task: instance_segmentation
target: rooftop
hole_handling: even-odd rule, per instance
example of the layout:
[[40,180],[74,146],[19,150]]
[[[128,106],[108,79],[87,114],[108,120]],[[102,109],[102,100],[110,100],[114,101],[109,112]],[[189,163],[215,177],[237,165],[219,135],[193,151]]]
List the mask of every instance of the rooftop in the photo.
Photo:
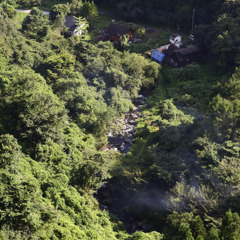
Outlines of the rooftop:
[[72,16],[66,16],[64,25],[71,31],[74,31],[76,27],[76,25],[77,19]]
[[178,51],[181,55],[185,56],[183,55],[187,55],[191,53],[199,52],[200,50],[197,46],[193,45],[189,45],[184,48],[178,50],[177,53]]
[[131,28],[127,26],[125,26],[118,24],[111,23],[107,31],[107,34],[118,36],[121,36],[127,34],[130,30],[131,32]]

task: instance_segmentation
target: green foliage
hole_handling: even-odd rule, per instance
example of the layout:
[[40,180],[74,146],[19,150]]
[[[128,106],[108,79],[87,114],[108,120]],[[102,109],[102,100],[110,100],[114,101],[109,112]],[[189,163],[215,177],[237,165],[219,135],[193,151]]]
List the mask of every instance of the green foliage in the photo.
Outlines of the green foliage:
[[193,236],[197,239],[201,240],[206,238],[207,235],[206,230],[204,226],[204,224],[200,216],[197,216],[194,221],[192,228]]
[[207,66],[202,66],[195,64],[188,64],[185,68],[179,69],[167,69],[163,72],[164,78],[168,86],[166,93],[166,98],[172,98],[178,103],[186,107],[193,106],[202,110],[206,110],[206,106],[209,102],[214,93],[216,83],[218,79],[216,75],[217,73]]
[[206,1],[195,1],[185,0],[180,2],[176,0],[170,1],[163,0],[142,2],[131,0],[127,2],[125,1],[103,0],[105,1],[96,0],[96,3],[103,4],[103,3],[109,8],[117,11],[118,15],[122,18],[126,20],[135,21],[149,22],[157,24],[168,25],[175,27],[176,24],[180,24],[182,29],[186,29],[190,32],[191,26],[192,9],[196,7],[196,23],[202,22],[208,24],[213,20],[221,6],[223,0],[219,1],[215,0],[210,3]]
[[[1,212],[2,212],[0,220],[1,224],[7,223],[12,224],[15,222],[19,227],[23,228],[27,225],[29,229],[36,229],[40,226],[41,222],[41,215],[39,209],[44,206],[44,204],[41,199],[41,191],[39,187],[39,182],[35,179],[31,173],[30,159],[21,152],[21,149],[16,140],[10,135],[3,135],[0,140],[1,144],[1,169],[0,174],[1,190]],[[37,210],[35,207],[37,204],[39,207]]]
[[[193,215],[191,212],[190,214],[188,213],[178,214],[177,212],[173,212],[173,213],[169,215],[167,220],[169,223],[172,229],[171,233],[172,239],[194,239],[191,232],[190,225],[193,220]],[[169,237],[170,239],[170,236]]]
[[70,6],[72,14],[73,13],[78,15],[80,12],[82,8],[83,2],[82,4],[82,0],[72,0]]
[[[65,16],[71,12],[79,16],[83,14],[98,31],[109,24],[109,17],[98,17],[98,11],[94,2],[77,0],[69,1],[53,1],[25,0],[17,2],[22,6],[34,6],[43,4],[51,8],[51,22],[36,8],[24,19],[21,33],[18,28],[14,10],[16,1],[8,1],[1,4],[0,11],[0,113],[0,213],[0,239],[174,239],[239,239],[239,215],[225,210],[230,207],[235,211],[239,210],[239,118],[240,114],[239,89],[240,70],[236,68],[235,73],[230,77],[220,78],[211,66],[192,64],[180,69],[165,68],[140,55],[155,46],[165,44],[169,37],[169,33],[159,33],[159,37],[140,44],[127,45],[125,37],[120,44],[121,52],[116,50],[110,42],[100,42],[92,45],[79,38],[63,38]],[[170,25],[183,24],[182,28],[190,28],[193,7],[197,9],[195,23],[203,18],[205,23],[210,23],[222,1],[147,1],[110,1],[103,1],[121,11],[120,14],[129,19],[166,23]],[[206,40],[200,46],[210,51],[224,72],[238,65],[239,55],[238,13],[239,3],[235,1],[225,1],[220,16],[217,21],[208,27],[200,27],[198,35]],[[124,157],[117,153],[100,151],[107,145],[106,132],[110,129],[114,121],[133,108],[132,100],[137,99],[140,89],[152,89],[157,84],[156,90],[141,114],[144,116],[138,120],[135,130],[135,139],[130,151]],[[117,188],[112,188],[117,197],[123,194],[130,202],[126,207],[113,199],[112,206],[122,208],[139,226],[149,233],[138,231],[130,235],[125,232],[122,222],[100,208],[93,194],[113,175],[112,183],[117,182]],[[144,37],[144,28],[138,30],[139,37]],[[164,231],[164,236],[158,232],[149,231],[150,230]],[[81,16],[79,24],[86,23]]]
[[[188,157],[181,156],[181,158],[179,158],[177,153],[186,140],[185,135],[192,123],[193,119],[190,115],[185,115],[181,110],[177,109],[171,100],[167,100],[152,108],[142,113],[147,117],[139,122],[136,131],[136,138],[130,154],[129,152],[123,160],[122,169],[123,172],[117,174],[120,178],[122,174],[129,180],[135,182],[161,182],[163,181],[169,184],[174,182],[177,177],[181,175],[181,172],[187,171],[187,167],[186,162],[188,161]],[[190,154],[186,151],[186,155]]]
[[69,76],[73,71],[74,70],[75,60],[74,56],[65,51],[61,52],[61,53],[50,56],[43,61],[43,65],[40,67],[43,69],[47,69],[47,71],[44,71],[45,76],[48,82],[48,84],[51,84],[55,82],[57,78],[65,77]]
[[[59,79],[56,83],[54,89],[59,92],[59,97],[71,100],[67,106],[71,106],[70,113],[75,114],[77,123],[88,130],[92,129],[92,132],[100,134],[105,131],[107,125],[111,123],[114,116],[120,116],[122,112],[126,112],[133,106],[130,100],[136,98],[141,87],[151,87],[158,77],[159,71],[159,65],[155,63],[152,63],[141,56],[137,54],[131,54],[128,52],[121,53],[114,49],[111,43],[106,43],[100,42],[96,45],[88,44],[80,42],[80,43],[76,45],[76,60],[82,62],[83,73],[84,77],[74,74],[69,80]],[[71,93],[66,96],[63,91]],[[80,102],[83,104],[75,104]]]
[[42,1],[40,0],[17,0],[17,3],[21,5],[22,6],[26,7],[33,6],[37,6],[41,5]]
[[29,15],[23,20],[22,27],[22,31],[26,36],[27,37],[35,39],[39,41],[42,41],[43,39],[47,34],[49,22],[46,16],[44,16],[42,11],[36,8],[33,8]]
[[52,21],[56,21],[60,16],[64,16],[64,17],[68,14],[70,13],[70,6],[67,4],[56,4],[58,5],[54,5],[51,10],[50,13],[50,17]]
[[239,69],[236,69],[234,74],[226,81],[219,85],[219,94],[213,98],[211,103],[211,107],[213,111],[213,116],[215,119],[215,127],[218,134],[225,138],[233,140],[237,140],[239,137],[238,129],[240,125],[239,119],[240,109],[239,92],[240,82]]
[[62,128],[67,120],[66,111],[63,105],[46,84],[44,79],[40,75],[36,74],[31,70],[22,70],[16,67],[12,69],[1,78],[2,83],[1,86],[1,93],[2,97],[0,105],[1,107],[1,112],[4,114],[1,120],[4,131],[8,132],[24,140],[28,146],[34,146],[35,143],[44,142],[48,139],[60,141],[62,133]]
[[[26,236],[28,231],[31,231],[31,238],[36,239],[56,239],[60,238],[69,239],[116,239],[117,232],[113,231],[109,217],[106,212],[100,212],[97,208],[96,201],[88,195],[80,195],[78,191],[70,185],[69,177],[75,175],[70,171],[75,168],[77,162],[81,163],[79,158],[83,152],[84,157],[92,155],[89,150],[93,151],[94,147],[90,147],[91,139],[86,140],[86,136],[80,132],[76,125],[71,125],[66,131],[66,145],[68,149],[63,150],[60,145],[49,141],[46,145],[39,145],[36,158],[37,162],[21,152],[21,148],[14,137],[10,135],[2,135],[0,138],[0,177],[1,209],[0,225],[1,223],[0,235],[2,239],[21,239]],[[161,239],[159,233],[151,233],[146,234],[147,239]],[[95,167],[100,174],[99,164]],[[77,181],[75,186],[80,186]],[[146,235],[142,232],[143,237]],[[129,236],[126,235],[125,239]],[[124,234],[119,232],[118,234]]]
[[[35,42],[29,41],[22,36],[19,32],[17,28],[7,16],[4,12],[1,12],[0,19],[0,27],[1,31],[0,44],[1,48],[0,53],[5,57],[6,57],[9,62],[13,63],[17,63],[17,64],[26,66],[35,67],[39,64],[39,62],[41,51],[39,48],[38,44]],[[35,49],[39,49],[37,54]],[[0,11],[2,11],[1,8]]]
[[157,37],[152,38],[152,37],[147,41],[145,42],[144,40],[142,43],[134,44],[130,44],[129,46],[129,50],[130,52],[141,53],[141,54],[148,51],[153,48],[156,47],[158,47],[164,45],[168,42],[169,42],[169,36],[171,33],[166,31],[166,32],[161,33],[156,36]]
[[119,41],[115,43],[116,48],[121,51],[125,50],[129,45],[128,43],[129,39],[129,35],[128,34],[124,34],[126,35],[120,36],[120,40]]
[[146,234],[142,232],[136,232],[131,236],[126,239],[129,240],[146,240],[144,239],[149,240],[159,240],[163,239],[163,235],[159,234],[161,233],[155,232],[151,232]]
[[[150,190],[154,182],[160,189],[163,185],[167,189],[164,195],[156,186],[155,194],[161,196],[162,200],[157,199],[164,207],[147,207],[149,216],[144,217],[156,228],[162,226],[152,216],[163,216],[162,209],[181,212],[191,212],[193,217],[186,222],[180,221],[182,225],[173,233],[169,234],[169,223],[166,224],[166,239],[207,239],[208,235],[218,239],[218,230],[211,233],[206,232],[209,226],[220,226],[221,218],[226,209],[228,199],[233,206],[238,195],[236,191],[230,185],[238,186],[238,168],[239,150],[237,141],[216,142],[216,139],[221,139],[214,132],[214,118],[201,116],[204,110],[207,114],[208,105],[216,90],[217,77],[210,68],[193,64],[181,69],[162,69],[162,77],[158,89],[148,100],[149,104],[143,111],[144,118],[139,119],[135,132],[135,140],[130,152],[124,157],[114,173],[123,186],[127,188],[128,192],[143,191],[147,196],[152,194]],[[238,95],[236,80],[228,85],[236,99]],[[141,204],[131,205],[138,217],[142,217]],[[228,93],[227,83],[223,87],[219,87],[223,93]],[[161,96],[157,96],[159,91],[164,92]],[[232,133],[236,134],[236,129],[232,129]],[[233,201],[230,196],[235,196]],[[168,98],[173,97],[173,99],[163,99]]]
[[12,5],[8,4],[7,2],[3,2],[2,4],[1,2],[1,8],[4,10],[5,14],[6,12],[9,18],[14,18],[16,16],[17,12]]
[[213,227],[210,229],[209,236],[207,239],[212,240],[220,240],[218,230],[215,228]]
[[140,27],[136,30],[138,31],[136,32],[139,37],[140,38],[144,38],[146,33],[146,29],[144,27]]
[[221,229],[220,237],[223,239],[227,239],[232,240],[239,239],[240,235],[240,219],[238,214],[236,213],[232,213],[232,212],[230,209],[225,215],[223,218]]
[[84,1],[81,11],[83,16],[87,18],[90,22],[94,21],[92,20],[98,16],[98,11],[97,7],[94,2],[95,1]]
[[218,19],[209,26],[204,25],[197,28],[198,41],[202,49],[206,50],[211,53],[208,55],[215,61],[218,68],[222,73],[226,73],[233,70],[235,67],[239,65],[239,20],[240,18],[238,9],[239,9],[239,1],[222,1],[223,3],[221,7],[218,16],[215,18]]

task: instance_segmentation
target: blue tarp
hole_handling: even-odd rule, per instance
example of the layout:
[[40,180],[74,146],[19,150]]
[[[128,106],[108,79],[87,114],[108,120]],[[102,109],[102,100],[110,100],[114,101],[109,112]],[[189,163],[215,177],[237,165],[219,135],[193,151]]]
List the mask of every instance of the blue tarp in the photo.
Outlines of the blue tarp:
[[164,53],[160,54],[159,62],[160,61],[161,63],[164,59],[166,55],[167,54]]
[[152,60],[153,60],[160,63],[163,61],[166,55],[165,53],[159,53],[159,51],[158,50],[154,50],[152,53]]

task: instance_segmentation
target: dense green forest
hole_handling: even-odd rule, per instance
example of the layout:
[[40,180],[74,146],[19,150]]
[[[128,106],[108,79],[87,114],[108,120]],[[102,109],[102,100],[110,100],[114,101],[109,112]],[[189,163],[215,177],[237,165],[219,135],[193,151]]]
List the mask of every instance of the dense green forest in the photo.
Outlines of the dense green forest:
[[[48,0],[2,0],[0,4],[0,201],[0,240],[37,239],[71,239],[180,240],[235,240],[240,239],[240,42],[240,0],[226,0],[202,1],[186,0],[182,1],[152,0],[145,1],[127,0],[114,1]],[[194,25],[195,44],[201,49],[203,59],[198,63],[193,63],[181,68],[162,66],[148,58],[145,52],[158,45],[165,44],[178,23],[183,35],[190,34],[193,8],[196,10]],[[126,154],[108,149],[107,133],[117,131],[122,126],[115,126],[116,121],[133,109],[137,98],[141,93],[148,94],[147,103],[143,106],[135,127],[133,144]],[[119,42],[95,41],[98,33],[107,28],[113,14],[126,23],[131,21],[144,42],[130,45],[124,36]],[[79,21],[88,22],[88,29],[83,36],[66,36],[67,29],[64,25],[66,15],[75,15]],[[141,31],[146,28],[161,28],[155,36]],[[32,8],[30,14],[16,12],[15,8]],[[41,9],[50,10],[50,15],[44,15]]]

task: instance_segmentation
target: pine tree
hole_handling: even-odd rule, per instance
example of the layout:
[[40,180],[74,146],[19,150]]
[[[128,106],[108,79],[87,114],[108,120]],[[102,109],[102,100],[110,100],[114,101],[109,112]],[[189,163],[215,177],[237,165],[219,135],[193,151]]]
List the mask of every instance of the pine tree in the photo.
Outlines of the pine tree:
[[194,221],[192,229],[193,235],[195,238],[199,236],[203,236],[201,237],[205,238],[207,234],[206,235],[206,230],[204,226],[204,224],[200,216],[198,216],[194,219],[196,220]]

